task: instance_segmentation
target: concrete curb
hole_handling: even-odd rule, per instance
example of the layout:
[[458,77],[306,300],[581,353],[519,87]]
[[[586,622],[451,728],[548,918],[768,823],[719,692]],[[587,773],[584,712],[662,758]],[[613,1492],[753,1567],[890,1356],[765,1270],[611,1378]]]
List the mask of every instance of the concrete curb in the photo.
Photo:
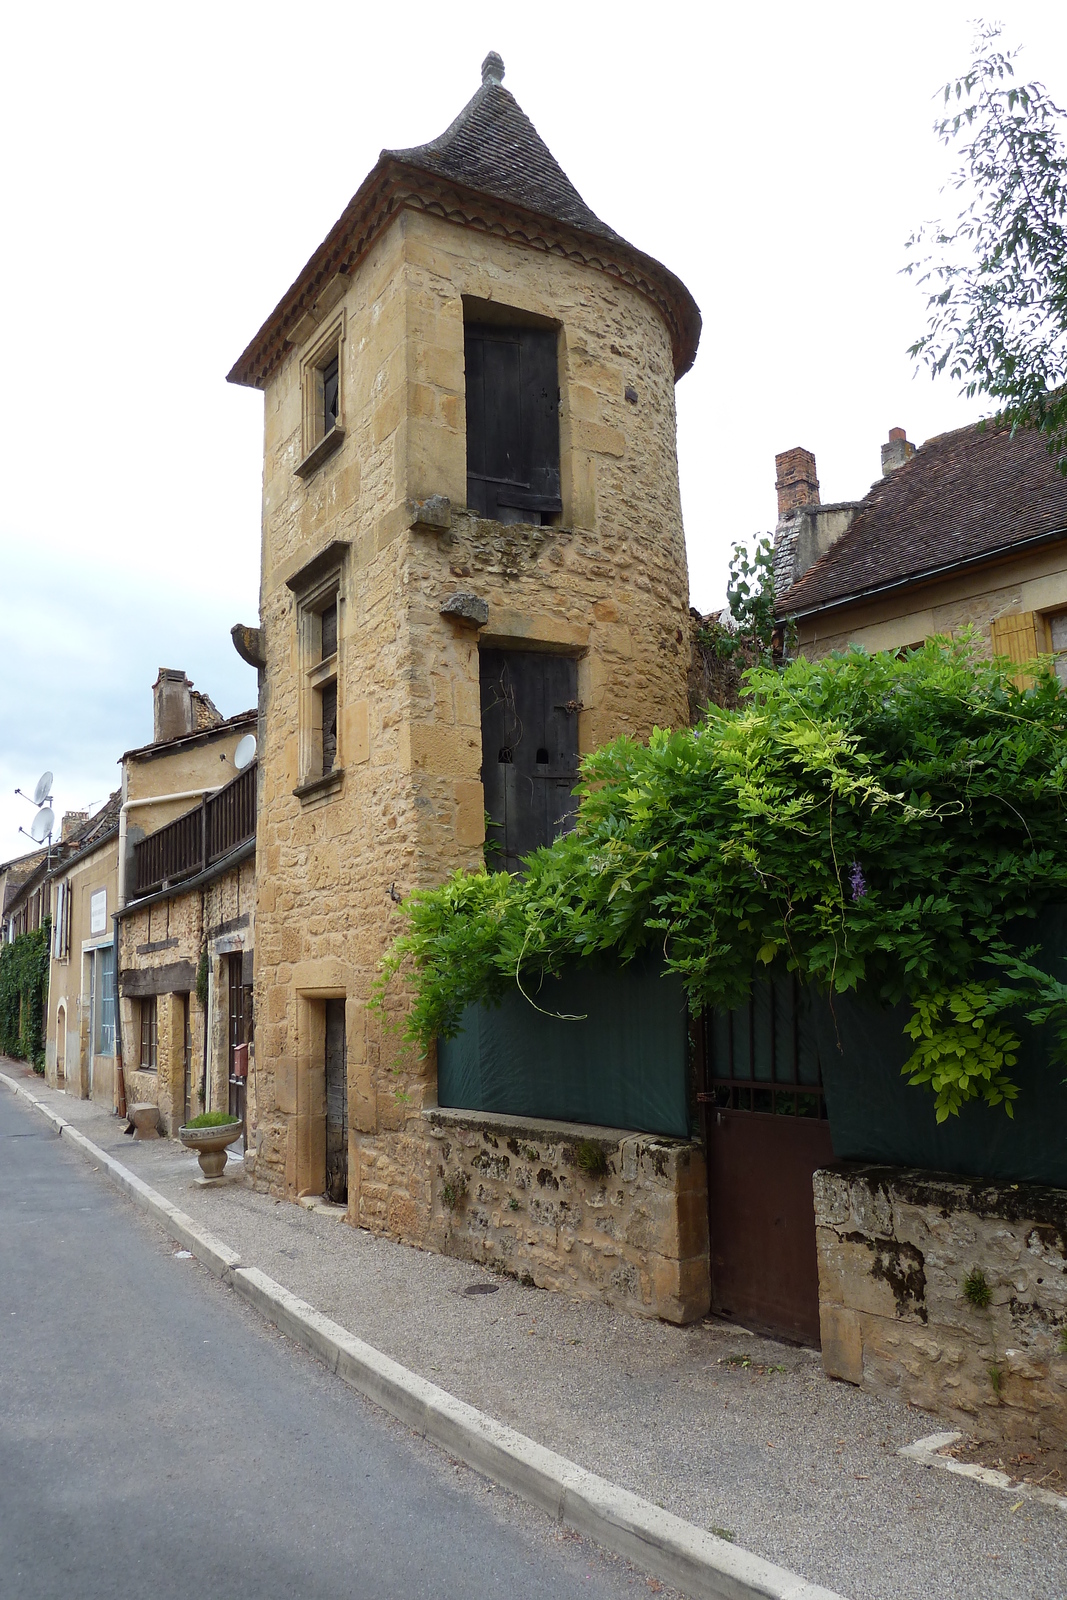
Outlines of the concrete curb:
[[961,1431],[946,1431],[930,1435],[898,1449],[898,1455],[915,1461],[925,1467],[941,1469],[978,1482],[1017,1497],[1020,1505],[1026,1500],[1032,1500],[1067,1512],[1067,1498],[1035,1485],[1015,1482],[1004,1472],[972,1463],[960,1462],[940,1454],[941,1450],[959,1441],[962,1436]]
[[284,1333],[299,1342],[340,1378],[410,1428],[558,1520],[696,1600],[841,1600],[832,1592],[718,1538],[572,1462],[455,1397],[366,1344],[253,1266],[242,1266],[236,1253],[7,1075],[0,1072],[0,1081],[35,1107],[141,1208],[153,1215],[178,1242]]

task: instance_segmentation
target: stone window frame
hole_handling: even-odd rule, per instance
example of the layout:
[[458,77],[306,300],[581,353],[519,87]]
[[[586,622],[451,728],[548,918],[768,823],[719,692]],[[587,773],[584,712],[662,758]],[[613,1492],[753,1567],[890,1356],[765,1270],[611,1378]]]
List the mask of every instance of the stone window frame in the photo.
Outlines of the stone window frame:
[[[344,562],[348,547],[345,541],[335,541],[289,580],[288,587],[295,593],[299,675],[299,781],[293,792],[303,803],[332,795],[340,791],[345,773],[342,763],[340,670],[344,592]],[[330,769],[323,771],[322,727],[324,706],[328,704],[332,690],[334,699],[336,735],[334,762]],[[322,617],[335,604],[337,609],[337,638],[335,652],[324,658],[322,654]]]
[[1045,633],[1045,649],[1053,658],[1053,670],[1061,685],[1067,689],[1067,609],[1060,609],[1044,613],[1041,618]]
[[[335,315],[301,357],[300,374],[302,413],[302,458],[294,469],[297,476],[307,478],[340,447],[345,438],[344,415],[344,347],[346,331],[344,307]],[[330,430],[325,428],[323,385],[323,374],[335,357],[338,365],[338,388],[336,420]]]

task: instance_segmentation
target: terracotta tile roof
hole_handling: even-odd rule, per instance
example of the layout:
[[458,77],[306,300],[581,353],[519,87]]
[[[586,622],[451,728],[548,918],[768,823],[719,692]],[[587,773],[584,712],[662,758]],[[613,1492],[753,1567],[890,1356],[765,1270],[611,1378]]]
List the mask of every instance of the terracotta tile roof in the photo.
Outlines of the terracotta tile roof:
[[928,440],[911,459],[872,486],[847,532],[783,596],[776,609],[783,616],[833,604],[882,586],[918,578],[959,562],[976,560],[1022,541],[1067,532],[1067,483],[1046,451],[1044,437],[1029,429],[1012,436],[1009,428],[973,425]]
[[427,211],[467,227],[590,264],[635,287],[656,305],[670,330],[676,377],[693,365],[701,329],[700,311],[685,285],[657,260],[635,248],[601,221],[581,197],[517,103],[498,81],[484,81],[489,58],[483,66],[483,84],[448,129],[434,141],[411,149],[385,150],[325,239],[228,374],[229,382],[264,388],[292,346],[290,337],[306,315],[321,320],[339,281],[354,272],[378,238],[403,208]]

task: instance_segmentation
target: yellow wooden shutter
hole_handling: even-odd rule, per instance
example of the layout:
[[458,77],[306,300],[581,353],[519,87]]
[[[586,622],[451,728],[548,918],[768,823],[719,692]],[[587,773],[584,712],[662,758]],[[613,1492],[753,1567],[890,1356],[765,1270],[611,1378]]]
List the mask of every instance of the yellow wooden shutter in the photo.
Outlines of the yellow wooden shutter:
[[[1044,646],[1042,619],[1033,611],[1005,615],[993,620],[991,624],[991,636],[994,655],[1006,657],[1020,666],[1028,664],[1040,653]],[[1014,680],[1022,689],[1033,683],[1032,676],[1023,672],[1014,675]],[[1042,637],[1039,641],[1038,633],[1039,625]]]

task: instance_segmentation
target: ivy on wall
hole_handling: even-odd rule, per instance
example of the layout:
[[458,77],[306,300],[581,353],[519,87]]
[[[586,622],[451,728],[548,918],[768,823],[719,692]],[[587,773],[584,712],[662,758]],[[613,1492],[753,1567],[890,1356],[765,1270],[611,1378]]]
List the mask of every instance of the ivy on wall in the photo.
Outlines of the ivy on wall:
[[0,946],[0,1053],[19,1059],[28,1060],[39,1073],[44,1070],[45,1024],[49,968],[49,924],[47,920],[41,928],[18,936],[14,941]]
[[531,996],[544,977],[599,952],[625,960],[653,945],[685,983],[692,1007],[745,1002],[756,974],[781,961],[830,994],[858,987],[885,1005],[910,1000],[908,1081],[932,1089],[939,1121],[977,1097],[1010,1111],[1019,1028],[1048,1027],[1056,1056],[1067,1060],[1067,985],[1049,971],[1033,939],[1032,920],[1046,901],[1067,899],[1067,696],[1045,664],[1025,689],[1014,683],[1018,663],[984,661],[968,637],[934,641],[899,658],[854,651],[822,660],[749,670],[740,708],[709,707],[702,726],[676,732],[656,731],[646,746],[622,737],[583,761],[580,811],[573,831],[527,859],[522,880],[505,874],[457,873],[438,889],[413,894],[403,904],[408,926],[384,962],[377,1004],[398,972],[411,980],[406,1035],[425,1049],[437,1035],[453,1036],[468,1002],[494,1002],[514,984]]

